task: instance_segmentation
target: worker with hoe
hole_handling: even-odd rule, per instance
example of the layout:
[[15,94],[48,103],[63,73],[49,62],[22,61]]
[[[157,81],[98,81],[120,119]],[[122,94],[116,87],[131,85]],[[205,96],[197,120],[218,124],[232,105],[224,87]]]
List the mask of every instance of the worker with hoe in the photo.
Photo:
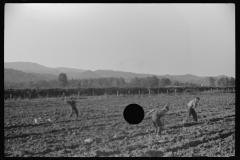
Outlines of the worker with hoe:
[[164,124],[165,126],[164,122],[164,118],[169,110],[169,105],[166,105],[162,108],[157,107],[156,109],[153,109],[146,114],[148,115],[152,112],[154,112],[152,116],[152,121],[154,126],[155,132],[157,135],[157,136],[161,135],[161,132],[163,129]]
[[200,99],[199,97],[195,97],[194,99],[190,101],[187,105],[187,116],[185,121],[183,121],[183,125],[185,125],[189,120],[191,115],[192,115],[195,122],[198,122],[198,119],[197,114],[195,110],[195,109],[198,105]]
[[76,102],[72,96],[68,102],[66,97],[65,95],[65,102],[64,100],[65,104],[69,104],[71,107],[71,113],[68,118],[72,117],[73,113],[75,112],[78,118],[78,112],[79,114],[77,107],[76,106]]

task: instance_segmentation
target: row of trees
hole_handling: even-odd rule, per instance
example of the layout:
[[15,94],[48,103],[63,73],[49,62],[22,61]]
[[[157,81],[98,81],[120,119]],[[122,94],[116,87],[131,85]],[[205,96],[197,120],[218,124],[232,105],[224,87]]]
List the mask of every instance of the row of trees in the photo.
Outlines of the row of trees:
[[219,80],[212,78],[214,77],[210,77],[210,86],[214,86],[213,87],[217,86],[221,87],[228,86],[235,86],[235,80],[232,76],[231,78],[226,77],[222,77],[218,79]]
[[[130,82],[126,82],[123,78],[117,78],[113,77],[107,78],[101,78],[79,79],[68,79],[66,74],[62,73],[58,76],[58,79],[46,81],[44,80],[35,82],[31,81],[26,83],[20,83],[4,82],[4,87],[7,88],[51,88],[68,87],[89,88],[94,88],[115,87],[142,87],[149,88],[160,87],[164,87],[168,85],[179,86],[196,87],[201,86],[198,84],[190,83],[186,82],[186,83],[175,81],[171,81],[170,79],[166,78],[162,78],[160,79],[155,76],[143,78],[137,78],[137,77],[130,80]],[[235,84],[235,79],[231,77],[232,78],[223,77],[217,80],[211,77],[210,80],[210,86],[234,86]]]
[[[82,88],[108,87],[143,87],[147,88],[164,87],[169,85],[180,86],[200,86],[199,84],[189,83],[184,83],[176,81],[171,81],[170,79],[166,78],[162,78],[160,79],[155,76],[150,76],[152,77],[140,78],[136,77],[134,78],[128,83],[122,78],[114,78],[116,77],[105,78],[85,79],[79,80],[74,82],[76,83],[72,86],[78,86],[79,88],[84,87]],[[62,86],[66,86],[68,84],[68,80],[66,74],[63,74],[63,73],[59,75],[59,81],[61,82]]]

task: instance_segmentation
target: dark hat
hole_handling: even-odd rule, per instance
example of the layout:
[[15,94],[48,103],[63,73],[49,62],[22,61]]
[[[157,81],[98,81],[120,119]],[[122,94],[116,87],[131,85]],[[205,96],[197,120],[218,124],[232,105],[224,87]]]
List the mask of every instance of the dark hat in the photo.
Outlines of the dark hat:
[[199,96],[198,98],[197,96],[196,99],[200,100]]

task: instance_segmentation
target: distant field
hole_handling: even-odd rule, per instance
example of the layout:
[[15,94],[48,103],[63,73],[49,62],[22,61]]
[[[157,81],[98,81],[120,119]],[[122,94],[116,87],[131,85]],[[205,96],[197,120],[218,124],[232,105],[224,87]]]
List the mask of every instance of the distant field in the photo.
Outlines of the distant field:
[[[75,115],[70,119],[66,118],[70,111],[70,107],[64,104],[62,98],[46,98],[30,100],[5,100],[4,105],[4,147],[5,156],[10,157],[20,156],[35,157],[66,157],[70,156],[85,157],[99,157],[103,156],[118,157],[122,157],[135,156],[140,157],[163,156],[171,157],[174,156],[235,156],[235,94],[231,93],[199,93],[194,95],[188,94],[181,94],[146,96],[130,96],[118,97],[114,96],[106,97],[91,97],[84,99],[79,99],[77,104],[80,115],[79,119],[75,119]],[[145,116],[144,120],[138,125],[130,125],[123,119],[123,111],[126,105],[132,103],[136,103],[142,106],[146,113],[155,106],[163,105],[170,102],[170,110],[166,117],[166,125],[161,137],[157,138],[154,133],[152,124],[149,116]],[[200,105],[196,110],[198,114],[199,121],[197,124],[193,122],[186,127],[182,127],[182,122],[186,114],[186,109],[185,105],[196,96],[200,97]],[[39,124],[35,124],[34,119],[40,117],[44,120]],[[94,139],[92,143],[86,144],[83,141],[88,138]],[[52,122],[45,121],[50,118]]]

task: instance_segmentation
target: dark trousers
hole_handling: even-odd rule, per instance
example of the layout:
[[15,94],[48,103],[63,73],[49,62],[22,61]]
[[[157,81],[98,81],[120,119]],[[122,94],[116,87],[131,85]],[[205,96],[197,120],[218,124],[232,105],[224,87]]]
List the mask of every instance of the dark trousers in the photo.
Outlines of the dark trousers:
[[190,118],[191,114],[193,117],[194,121],[198,122],[197,115],[196,111],[192,108],[189,108],[187,112],[187,117],[185,122],[187,122]]
[[70,116],[68,117],[72,117],[73,113],[75,112],[78,118],[78,112],[77,108],[73,107],[72,107]]

